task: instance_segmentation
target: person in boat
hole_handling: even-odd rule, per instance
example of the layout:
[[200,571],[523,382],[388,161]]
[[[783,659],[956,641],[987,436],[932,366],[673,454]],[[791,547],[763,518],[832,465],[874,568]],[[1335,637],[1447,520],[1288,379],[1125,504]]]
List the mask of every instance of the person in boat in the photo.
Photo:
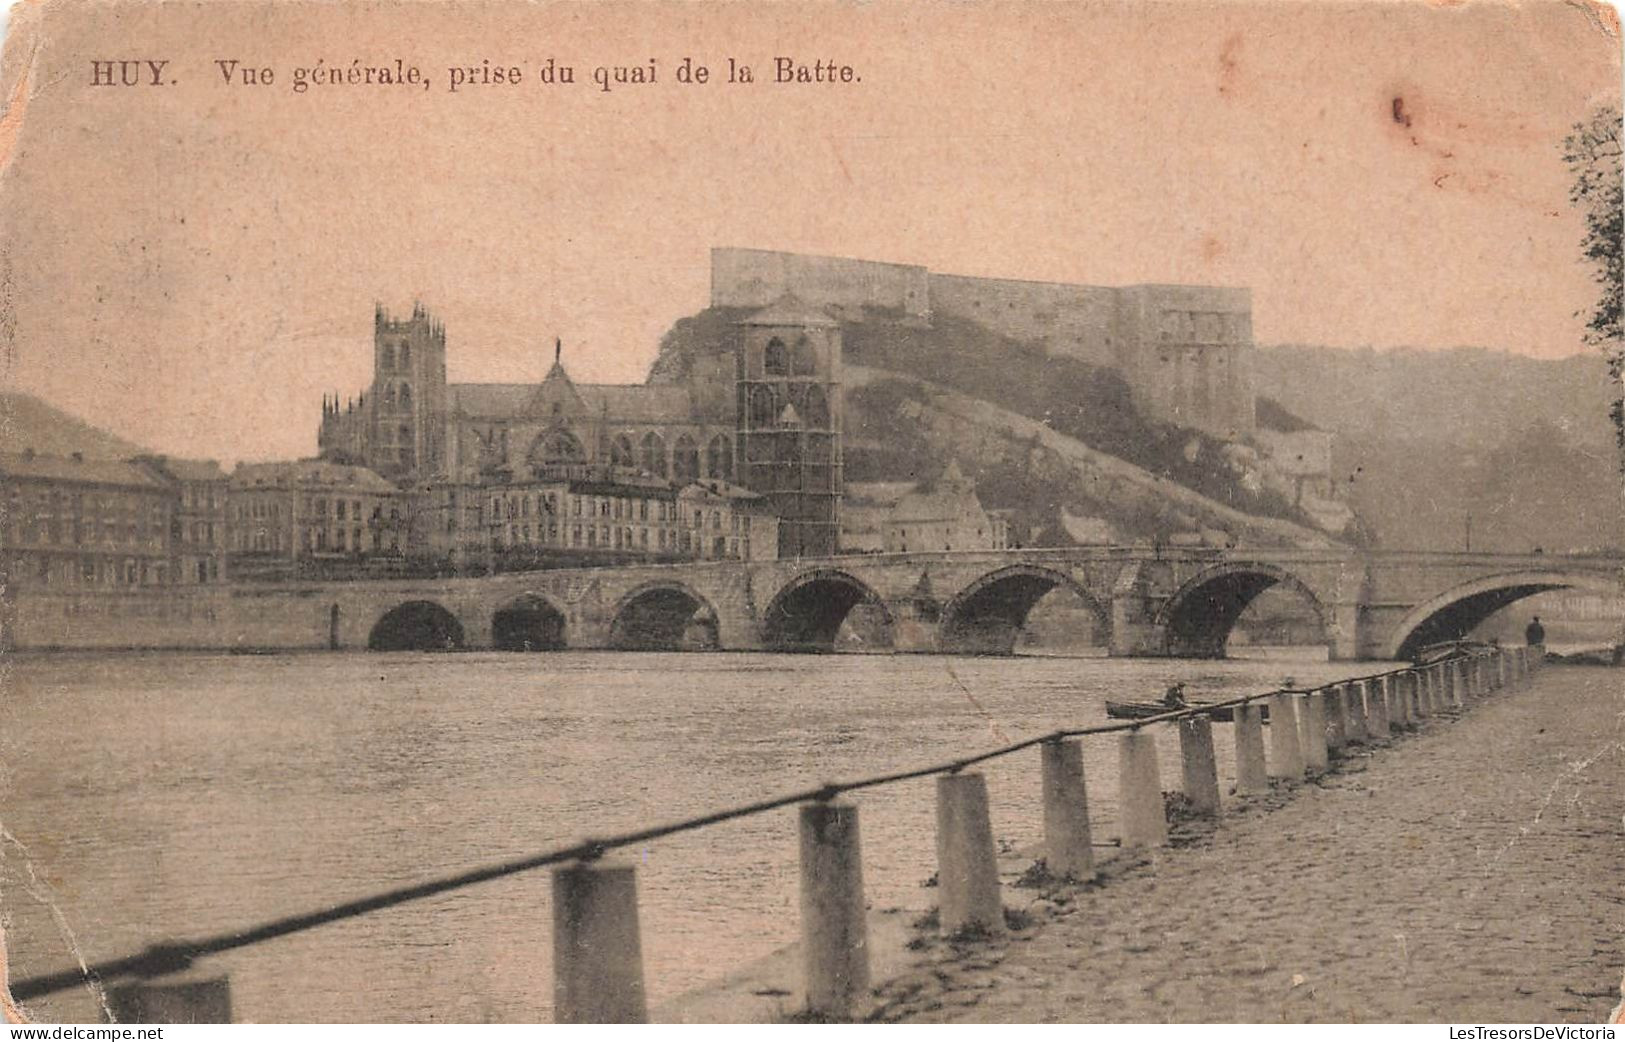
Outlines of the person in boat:
[[1184,696],[1185,682],[1176,682],[1167,688],[1162,700],[1163,705],[1172,709],[1186,708],[1188,704]]
[[1543,645],[1545,641],[1545,630],[1541,624],[1538,616],[1534,616],[1525,631],[1526,643],[1531,646]]

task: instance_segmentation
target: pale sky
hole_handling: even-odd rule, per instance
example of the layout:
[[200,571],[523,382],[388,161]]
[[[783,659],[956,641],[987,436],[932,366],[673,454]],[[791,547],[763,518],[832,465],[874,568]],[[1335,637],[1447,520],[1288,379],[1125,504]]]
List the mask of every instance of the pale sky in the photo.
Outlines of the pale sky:
[[[156,450],[237,460],[313,453],[322,392],[357,393],[369,378],[373,302],[404,311],[419,297],[446,322],[452,381],[538,381],[559,335],[571,373],[585,381],[641,381],[663,330],[707,302],[709,248],[729,245],[896,260],[944,272],[1102,284],[1185,282],[1251,286],[1258,341],[1438,348],[1468,343],[1549,358],[1583,351],[1581,310],[1594,298],[1559,146],[1570,125],[1620,90],[1619,43],[1585,7],[1562,3],[1172,4],[296,5],[80,3],[20,5],[6,50],[0,228],[6,376],[13,384]],[[776,54],[852,64],[861,82],[836,86],[721,83],[730,54],[765,76]],[[380,64],[398,56],[423,68],[432,87],[290,86],[294,66]],[[93,58],[168,58],[163,87],[92,87]],[[524,68],[523,84],[445,92],[447,65],[485,60]],[[660,83],[600,93],[589,82],[593,66],[644,63],[653,56]],[[277,68],[271,87],[223,86],[215,58]],[[550,56],[577,69],[574,87],[540,85],[534,71]],[[714,70],[707,86],[674,84],[674,65],[686,53]],[[34,47],[26,92],[17,78]]]

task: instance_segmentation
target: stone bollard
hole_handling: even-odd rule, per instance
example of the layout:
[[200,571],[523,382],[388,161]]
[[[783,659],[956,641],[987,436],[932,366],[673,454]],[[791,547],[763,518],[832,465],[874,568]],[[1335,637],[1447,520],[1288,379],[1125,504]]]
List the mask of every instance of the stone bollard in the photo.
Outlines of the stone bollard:
[[1235,724],[1234,742],[1236,757],[1236,795],[1241,796],[1259,795],[1267,792],[1269,788],[1265,754],[1262,717],[1264,708],[1255,702],[1235,707],[1233,720]]
[[1295,696],[1284,694],[1276,694],[1269,697],[1269,721],[1270,742],[1269,755],[1271,776],[1282,780],[1301,780],[1304,775],[1304,763],[1294,702]]
[[196,977],[189,974],[178,974],[171,977],[123,982],[110,985],[106,990],[108,1022],[123,1024],[231,1024],[232,1008],[230,983],[227,976]]
[[1388,679],[1389,689],[1390,722],[1392,728],[1414,729],[1415,725],[1411,687],[1411,674],[1404,672],[1390,675]]
[[1346,730],[1349,743],[1359,742],[1363,744],[1369,737],[1366,725],[1366,712],[1364,702],[1364,686],[1359,682],[1349,682],[1342,685],[1346,720]]
[[1085,881],[1095,876],[1085,780],[1081,756],[1082,743],[1077,739],[1045,741],[1040,745],[1046,867],[1053,875]]
[[827,1018],[850,1019],[862,1012],[860,1008],[868,993],[870,980],[858,808],[848,801],[804,803],[800,809],[800,894],[806,1010]]
[[1121,844],[1124,849],[1165,846],[1168,841],[1166,811],[1162,794],[1154,735],[1148,731],[1137,729],[1121,733],[1119,740]]
[[1339,754],[1348,741],[1348,716],[1344,690],[1339,684],[1321,690],[1327,725],[1326,732],[1326,742],[1329,758]]
[[1182,762],[1182,792],[1196,815],[1208,817],[1218,816],[1220,808],[1220,796],[1212,731],[1212,720],[1204,715],[1183,718],[1177,721],[1179,732]]
[[575,863],[555,869],[552,874],[555,1023],[643,1023],[647,1021],[634,866],[627,863],[595,861]]
[[1298,708],[1304,721],[1300,729],[1303,741],[1303,755],[1306,771],[1317,773],[1324,772],[1329,766],[1329,758],[1326,695],[1320,690],[1299,697]]
[[988,795],[984,775],[975,772],[940,775],[937,780],[937,846],[940,929],[946,935],[965,930],[980,930],[996,935],[1004,933],[1002,897],[989,813]]
[[1387,704],[1387,682],[1385,677],[1374,677],[1363,681],[1366,706],[1366,729],[1371,739],[1376,740],[1387,739],[1390,734],[1390,725]]
[[1431,695],[1427,683],[1427,671],[1419,669],[1408,674],[1409,684],[1414,694],[1414,717],[1418,722],[1431,716]]

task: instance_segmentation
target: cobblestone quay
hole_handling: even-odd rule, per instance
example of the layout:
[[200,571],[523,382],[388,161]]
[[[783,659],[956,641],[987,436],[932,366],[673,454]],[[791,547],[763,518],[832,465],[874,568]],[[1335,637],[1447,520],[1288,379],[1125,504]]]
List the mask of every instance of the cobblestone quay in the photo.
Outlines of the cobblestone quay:
[[1006,905],[1028,905],[1037,926],[1014,932],[1008,944],[960,947],[932,941],[914,971],[883,988],[881,1019],[990,1022],[1601,1022],[1620,999],[1625,913],[1625,860],[1621,859],[1625,795],[1625,687],[1617,670],[1550,667],[1532,681],[1472,700],[1468,712],[1424,719],[1419,732],[1358,748],[1319,779],[1245,803],[1228,801],[1219,825],[1175,829],[1175,846],[1125,868],[1098,887],[1061,887],[1043,894],[1006,887]]

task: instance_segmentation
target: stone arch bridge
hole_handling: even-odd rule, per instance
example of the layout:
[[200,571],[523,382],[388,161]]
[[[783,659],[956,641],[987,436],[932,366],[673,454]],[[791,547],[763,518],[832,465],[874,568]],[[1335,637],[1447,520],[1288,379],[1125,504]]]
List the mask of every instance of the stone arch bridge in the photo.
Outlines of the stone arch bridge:
[[238,647],[625,649],[832,650],[845,622],[867,651],[1010,654],[1029,612],[1043,595],[1065,586],[1095,611],[1096,638],[1115,655],[1221,657],[1231,628],[1254,597],[1275,584],[1295,589],[1318,617],[1333,658],[1403,658],[1420,645],[1464,635],[1497,610],[1540,591],[1572,587],[1621,595],[1625,557],[1272,549],[1234,550],[1099,547],[925,554],[882,554],[760,562],[708,562],[502,574],[492,577],[246,586],[232,591],[227,642]]

